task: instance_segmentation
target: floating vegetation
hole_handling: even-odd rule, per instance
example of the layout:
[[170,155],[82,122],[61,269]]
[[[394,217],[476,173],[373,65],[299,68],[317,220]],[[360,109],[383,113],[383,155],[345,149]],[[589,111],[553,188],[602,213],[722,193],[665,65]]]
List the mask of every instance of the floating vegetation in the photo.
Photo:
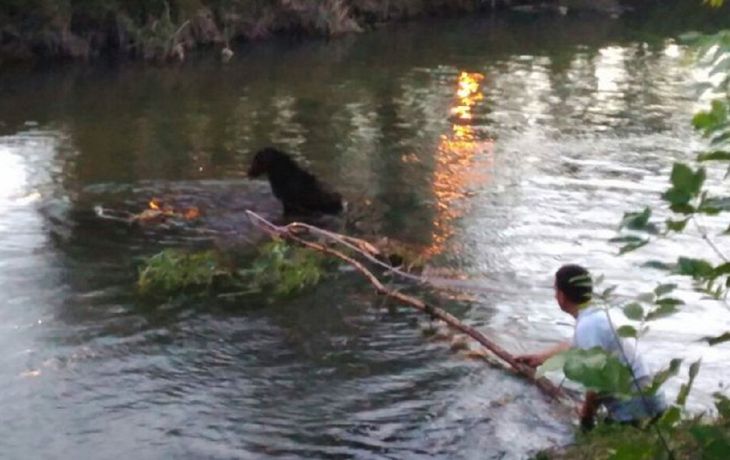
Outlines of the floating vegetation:
[[216,279],[232,278],[232,272],[222,263],[220,254],[215,251],[205,251],[192,253],[177,249],[166,249],[147,259],[145,264],[140,270],[137,284],[139,292],[144,295],[155,296],[169,296],[177,293],[198,292],[208,291],[213,287]]
[[263,291],[268,291],[279,297],[288,296],[318,284],[324,276],[328,265],[332,265],[332,261],[321,254],[305,248],[293,246],[280,239],[275,239],[260,248],[259,253],[250,268],[237,270],[237,274],[243,278],[250,279],[253,286]]
[[286,297],[316,285],[325,277],[327,266],[333,264],[322,255],[301,247],[295,247],[279,239],[270,242],[260,248],[256,257],[249,263],[242,267],[225,257],[220,252],[213,250],[193,252],[180,249],[166,249],[146,259],[139,271],[137,285],[139,293],[147,297],[170,297],[183,294],[204,295],[214,295],[222,297],[236,297],[249,294],[264,293],[273,297]]

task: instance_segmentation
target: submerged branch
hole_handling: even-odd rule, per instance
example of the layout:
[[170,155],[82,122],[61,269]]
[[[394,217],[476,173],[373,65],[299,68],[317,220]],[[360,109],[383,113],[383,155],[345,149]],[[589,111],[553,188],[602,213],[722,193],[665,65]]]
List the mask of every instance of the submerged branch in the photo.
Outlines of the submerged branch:
[[[534,383],[544,392],[554,398],[565,398],[566,394],[561,389],[545,378],[536,378],[534,369],[517,362],[514,356],[476,329],[465,324],[451,314],[440,308],[434,306],[414,297],[389,289],[369,270],[359,261],[340,251],[321,244],[306,240],[299,236],[302,232],[297,230],[305,229],[322,236],[326,236],[335,241],[361,254],[371,261],[377,261],[378,265],[384,265],[374,257],[351,243],[353,239],[306,224],[294,223],[284,226],[277,226],[252,211],[245,211],[253,224],[270,235],[284,238],[311,249],[334,256],[352,266],[371,283],[379,294],[396,300],[403,304],[421,311],[432,317],[442,321],[452,328],[466,334],[508,364],[518,373]],[[386,267],[392,271],[391,266]]]

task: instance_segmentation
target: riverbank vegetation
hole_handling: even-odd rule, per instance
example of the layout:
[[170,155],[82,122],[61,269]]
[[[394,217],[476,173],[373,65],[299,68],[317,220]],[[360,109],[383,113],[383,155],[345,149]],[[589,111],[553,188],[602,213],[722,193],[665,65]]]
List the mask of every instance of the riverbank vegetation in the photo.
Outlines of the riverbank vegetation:
[[654,430],[645,428],[639,428],[629,425],[600,425],[591,432],[578,435],[575,444],[564,450],[546,451],[535,456],[533,460],[576,460],[641,459],[672,458],[676,460],[719,460],[727,458],[730,435],[730,400],[724,397],[716,402],[718,415],[712,418],[700,416],[686,419],[671,427],[662,427],[666,436],[668,452],[664,450]]
[[[220,54],[224,61],[232,56],[231,46],[234,42],[258,40],[275,35],[329,37],[372,29],[385,23],[425,16],[439,16],[508,9],[526,12],[548,11],[557,14],[571,14],[575,12],[596,12],[615,17],[626,10],[639,10],[656,2],[652,0],[625,2],[619,0],[302,0],[6,0],[0,3],[0,61],[40,59],[64,59],[87,60],[104,56],[161,62],[185,60],[192,50],[208,48]],[[695,0],[676,0],[669,5],[662,4],[663,15],[685,18],[688,4],[695,5]],[[665,16],[657,22],[667,22]]]
[[0,4],[0,57],[11,58],[51,57],[87,59],[106,54],[153,60],[184,60],[187,52],[197,47],[212,46],[225,50],[234,40],[256,40],[275,34],[334,36],[375,27],[378,23],[422,15],[472,11],[490,7],[492,3],[478,0],[189,0],[8,0]]

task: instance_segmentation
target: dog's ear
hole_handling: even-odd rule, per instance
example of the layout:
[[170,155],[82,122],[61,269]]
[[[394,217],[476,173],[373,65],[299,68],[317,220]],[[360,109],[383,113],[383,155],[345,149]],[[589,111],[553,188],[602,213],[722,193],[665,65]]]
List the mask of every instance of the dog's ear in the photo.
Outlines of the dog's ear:
[[267,173],[271,162],[270,159],[270,148],[264,148],[264,149],[257,151],[249,168],[248,173],[248,177],[255,178]]
[[258,177],[264,173],[264,168],[261,161],[260,160],[259,162],[257,158],[254,158],[254,160],[251,165],[247,173],[248,177],[250,178],[254,178]]

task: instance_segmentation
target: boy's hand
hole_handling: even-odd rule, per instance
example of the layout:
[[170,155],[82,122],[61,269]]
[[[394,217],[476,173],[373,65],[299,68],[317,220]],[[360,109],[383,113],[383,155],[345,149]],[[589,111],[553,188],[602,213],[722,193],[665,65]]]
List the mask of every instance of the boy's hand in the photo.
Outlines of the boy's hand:
[[521,355],[514,358],[519,363],[521,363],[534,368],[539,366],[543,364],[546,358],[543,354],[529,354],[525,355]]
[[517,362],[535,368],[543,364],[548,359],[558,353],[566,351],[571,348],[571,343],[567,341],[564,341],[549,349],[539,353],[528,354],[517,356],[515,358]]

